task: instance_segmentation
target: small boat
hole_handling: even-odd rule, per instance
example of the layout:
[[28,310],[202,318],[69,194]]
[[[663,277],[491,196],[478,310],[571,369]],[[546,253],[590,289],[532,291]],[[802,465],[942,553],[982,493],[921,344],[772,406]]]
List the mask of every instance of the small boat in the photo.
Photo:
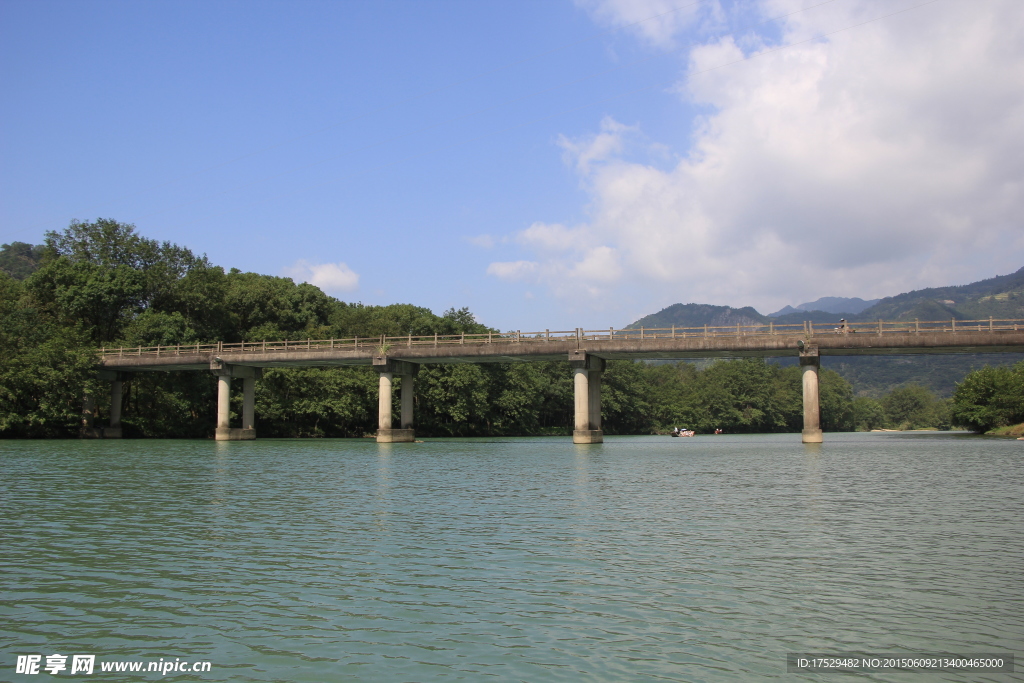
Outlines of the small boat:
[[678,432],[672,432],[671,435],[673,437],[691,437],[695,436],[695,431],[691,430],[682,430]]

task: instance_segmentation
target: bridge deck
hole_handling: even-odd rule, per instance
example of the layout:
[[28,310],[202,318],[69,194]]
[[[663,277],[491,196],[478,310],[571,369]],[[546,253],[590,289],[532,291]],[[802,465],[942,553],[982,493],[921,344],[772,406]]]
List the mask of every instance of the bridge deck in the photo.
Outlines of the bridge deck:
[[371,364],[376,356],[416,363],[491,363],[566,360],[569,353],[581,350],[604,359],[680,359],[797,356],[799,342],[816,345],[821,356],[1024,352],[1024,320],[984,321],[905,322],[883,322],[851,325],[844,331],[821,331],[809,326],[764,326],[717,328],[669,328],[653,330],[617,330],[497,334],[333,340],[318,340],[107,349],[102,353],[101,368],[130,372],[210,369],[210,362],[217,359],[228,364],[256,367],[354,366]]

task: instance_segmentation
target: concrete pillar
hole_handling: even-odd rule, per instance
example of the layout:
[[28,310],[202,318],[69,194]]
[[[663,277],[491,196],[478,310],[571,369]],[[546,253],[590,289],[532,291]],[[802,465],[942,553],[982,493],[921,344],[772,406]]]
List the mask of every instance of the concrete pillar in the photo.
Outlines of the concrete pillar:
[[590,430],[590,405],[589,372],[586,367],[573,367],[574,377],[574,387],[575,409],[574,430],[579,431]]
[[605,363],[603,359],[589,355],[581,349],[569,354],[570,365],[573,369],[574,377],[574,421],[573,442],[578,444],[601,443],[603,439],[600,414],[601,383],[600,374],[604,369]]
[[401,427],[404,431],[413,429],[414,391],[414,376],[411,374],[403,374],[401,382]]
[[602,372],[594,369],[589,371],[588,383],[589,387],[589,422],[591,430],[601,430],[601,382]]
[[111,384],[110,417],[110,428],[121,428],[122,401],[123,395],[123,382],[119,380],[113,380]]
[[[373,365],[380,374],[379,395],[379,426],[376,438],[378,443],[414,442],[413,415],[414,378],[419,366],[409,362],[390,359],[382,354],[373,359]],[[392,404],[393,382],[396,375],[401,378],[401,403],[400,428],[393,428]]]
[[380,431],[390,431],[392,427],[392,386],[393,374],[390,372],[381,372],[379,382],[379,400],[378,404],[379,414],[379,421],[378,425]]
[[[261,369],[247,366],[231,365],[215,358],[210,365],[210,369],[218,378],[217,420],[214,438],[219,441],[236,440],[251,440],[256,438],[254,423],[255,381],[263,374]],[[242,378],[243,385],[242,428],[230,428],[230,395],[232,378]]]
[[243,378],[243,395],[242,430],[255,430],[254,419],[255,393],[255,376]]
[[121,374],[117,373],[111,382],[109,426],[101,429],[103,438],[121,438],[122,434],[121,422],[123,395],[123,382],[121,378]]
[[803,403],[804,411],[804,425],[802,433],[802,443],[822,443],[823,439],[820,423],[819,380],[820,359],[816,347],[802,349],[800,360],[802,372]]
[[95,397],[88,395],[84,398],[80,431],[80,438],[121,438],[121,421],[123,386],[123,381],[127,375],[123,373],[106,370],[98,370],[96,376],[99,381],[107,381],[111,382],[110,397],[109,427],[96,427],[94,423],[98,413]]
[[215,434],[215,440],[220,441],[227,440],[231,440],[230,427],[230,386],[231,378],[230,374],[220,374],[218,378],[217,415]]

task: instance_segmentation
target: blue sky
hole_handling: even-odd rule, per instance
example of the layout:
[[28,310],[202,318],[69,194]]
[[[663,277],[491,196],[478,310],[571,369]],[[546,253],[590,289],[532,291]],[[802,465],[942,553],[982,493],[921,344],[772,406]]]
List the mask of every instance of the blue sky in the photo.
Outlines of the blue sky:
[[435,309],[468,306],[482,322],[503,330],[619,326],[678,301],[754,307],[764,312],[824,296],[879,297],[917,287],[964,283],[1024,266],[1024,177],[1024,14],[1012,0],[688,0],[281,2],[28,2],[0,1],[0,240],[39,243],[45,231],[101,216],[135,224],[142,235],[185,245],[222,266],[309,280],[344,300],[380,304],[406,301]]

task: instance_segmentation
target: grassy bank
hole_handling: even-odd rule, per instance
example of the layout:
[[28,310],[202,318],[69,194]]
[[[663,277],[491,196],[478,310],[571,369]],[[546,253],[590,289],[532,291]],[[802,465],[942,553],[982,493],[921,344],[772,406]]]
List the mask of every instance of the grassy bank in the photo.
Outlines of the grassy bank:
[[985,433],[989,435],[1010,436],[1019,437],[1024,436],[1024,423],[1003,427],[999,427],[988,431]]

